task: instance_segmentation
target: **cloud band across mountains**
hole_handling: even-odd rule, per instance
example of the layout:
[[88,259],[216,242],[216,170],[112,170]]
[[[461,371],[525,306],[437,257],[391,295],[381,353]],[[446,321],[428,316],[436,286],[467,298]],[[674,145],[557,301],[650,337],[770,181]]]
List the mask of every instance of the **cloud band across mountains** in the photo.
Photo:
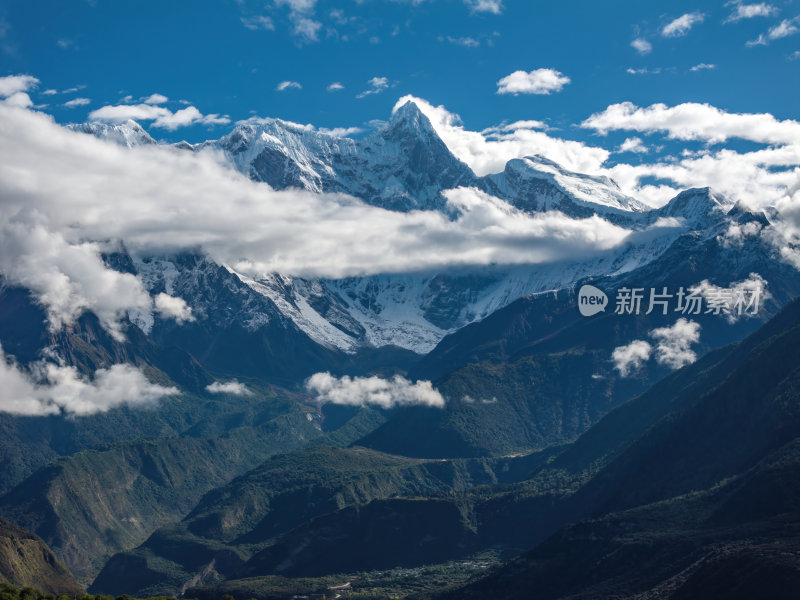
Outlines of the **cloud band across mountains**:
[[[17,100],[0,104],[0,245],[0,273],[7,281],[30,289],[44,306],[53,328],[69,323],[86,311],[93,311],[112,334],[121,337],[120,325],[130,310],[191,321],[191,312],[178,299],[150,297],[138,277],[108,269],[100,255],[122,243],[132,252],[156,254],[198,249],[243,274],[255,276],[271,272],[332,278],[387,273],[430,271],[495,264],[524,265],[586,260],[640,239],[642,232],[634,232],[596,216],[576,220],[556,211],[529,214],[477,189],[461,188],[444,191],[450,215],[435,211],[395,212],[372,206],[350,196],[293,190],[277,191],[237,173],[222,156],[210,150],[193,153],[156,145],[130,149],[58,126],[49,115],[31,110],[24,91],[31,81],[16,78],[0,94]],[[617,175],[627,182],[653,173],[692,185],[727,174],[729,163],[740,170],[732,179],[757,172],[749,182],[767,202],[786,194],[798,172],[757,167],[751,157],[726,150],[672,164],[602,167],[610,155],[608,150],[550,136],[539,122],[516,123],[481,132],[466,131],[454,114],[416,98],[406,97],[415,101],[452,152],[479,174],[501,170],[507,159],[536,152],[578,171]],[[708,107],[686,111],[626,106],[621,113],[612,107],[583,124],[600,130],[674,131],[677,138],[710,138],[713,133],[685,124]],[[786,144],[760,151],[763,164],[798,164],[795,123],[761,118],[764,139]],[[730,136],[741,136],[741,119],[754,124],[753,118],[715,112]],[[659,229],[675,231],[656,223],[647,236],[659,236]],[[784,228],[783,239],[794,238],[793,228]],[[787,214],[791,214],[791,200],[785,200]],[[626,126],[619,114],[631,116]],[[749,160],[750,170],[739,163]]]
[[121,241],[133,252],[162,253],[201,248],[218,262],[250,275],[272,272],[328,277],[428,270],[487,264],[528,264],[584,259],[626,243],[633,233],[598,217],[575,220],[557,212],[530,214],[475,189],[456,189],[445,192],[453,217],[434,211],[392,212],[343,195],[323,195],[297,190],[275,191],[236,172],[213,152],[192,153],[159,146],[127,148],[62,128],[46,114],[0,105],[0,197],[0,238],[3,248],[0,271],[9,282],[30,288],[47,308],[51,324],[69,323],[86,310],[94,311],[111,331],[128,310],[160,310],[180,320],[192,319],[179,302],[151,299],[136,276],[109,270],[100,255]]

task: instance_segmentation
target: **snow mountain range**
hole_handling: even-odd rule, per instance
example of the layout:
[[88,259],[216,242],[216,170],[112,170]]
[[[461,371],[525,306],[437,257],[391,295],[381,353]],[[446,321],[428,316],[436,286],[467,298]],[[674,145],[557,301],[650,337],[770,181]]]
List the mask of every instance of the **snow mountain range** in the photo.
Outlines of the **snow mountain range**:
[[[492,266],[437,273],[389,274],[339,279],[306,279],[273,272],[253,279],[202,257],[131,256],[128,268],[139,274],[152,294],[163,291],[184,298],[198,320],[214,318],[217,327],[234,325],[250,332],[276,325],[304,336],[327,349],[353,354],[363,349],[395,346],[423,355],[431,350],[448,334],[483,318],[523,296],[573,287],[581,279],[625,273],[653,262],[680,238],[702,241],[714,238],[723,239],[735,213],[732,202],[706,188],[684,191],[658,210],[624,194],[613,180],[571,172],[544,157],[532,156],[510,160],[502,172],[479,177],[450,151],[417,105],[410,102],[397,109],[388,122],[374,132],[356,139],[276,119],[254,119],[239,124],[225,137],[195,145],[180,142],[175,148],[194,152],[210,148],[221,152],[235,169],[276,189],[298,188],[313,191],[349,194],[373,205],[396,211],[429,210],[451,212],[443,192],[459,187],[469,187],[501,199],[524,212],[559,211],[572,218],[598,216],[633,232],[627,244],[582,261],[517,267]],[[73,129],[129,146],[156,143],[137,123],[131,121],[117,125],[93,123],[73,125]],[[212,308],[220,293],[207,286],[225,286],[238,300],[222,314]],[[130,318],[147,333],[153,328],[153,322],[133,314]]]

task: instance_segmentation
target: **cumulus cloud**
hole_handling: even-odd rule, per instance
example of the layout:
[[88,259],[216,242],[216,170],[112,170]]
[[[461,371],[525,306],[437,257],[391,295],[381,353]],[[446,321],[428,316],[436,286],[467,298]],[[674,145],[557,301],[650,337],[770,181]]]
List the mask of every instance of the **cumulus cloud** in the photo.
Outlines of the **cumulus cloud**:
[[464,0],[464,2],[469,8],[472,13],[488,13],[498,15],[502,13],[504,6],[501,0]]
[[542,68],[527,72],[518,70],[503,78],[497,82],[497,94],[534,94],[545,95],[561,91],[565,85],[570,83],[571,79],[557,70],[546,68]]
[[647,147],[639,137],[632,137],[624,140],[617,151],[621,153],[623,152],[646,153],[649,151]]
[[797,181],[793,187],[782,198],[777,201],[775,208],[780,218],[762,233],[778,250],[784,260],[800,270],[800,174],[798,174]]
[[152,406],[163,397],[179,394],[175,387],[165,387],[150,382],[139,370],[128,364],[117,364],[105,369],[97,369],[92,380],[81,375],[76,368],[42,361],[32,365],[30,372],[26,372],[0,349],[0,389],[4,390],[0,397],[0,412],[35,416],[61,414],[82,416],[107,411],[123,405],[136,406]]
[[739,1],[729,2],[725,6],[734,6],[734,11],[722,22],[727,23],[737,22],[744,19],[748,19],[756,17],[765,17],[772,16],[778,13],[778,8],[770,4],[766,3],[745,4]]
[[64,107],[69,108],[73,108],[90,104],[91,100],[89,98],[79,97],[68,101],[63,104]]
[[384,77],[376,77],[371,78],[368,82],[369,88],[358,94],[355,98],[360,98],[379,93],[390,87],[388,78]]
[[243,384],[234,379],[234,380],[223,382],[216,381],[210,384],[205,388],[208,392],[216,394],[222,394],[238,396],[243,396],[250,395],[253,393]]
[[149,96],[142,101],[146,104],[156,105],[165,103],[169,100],[168,97],[158,93],[154,93]]
[[633,40],[630,45],[641,55],[646,55],[652,51],[652,45],[649,41],[642,37],[638,37]]
[[306,382],[305,388],[316,397],[319,402],[353,406],[363,406],[372,405],[387,409],[400,406],[420,405],[441,408],[445,405],[444,397],[432,386],[431,381],[422,381],[412,382],[399,375],[387,380],[376,376],[368,377],[353,377],[345,376],[338,378],[326,372],[313,374]]
[[614,368],[618,370],[621,377],[627,377],[639,369],[650,357],[652,352],[652,348],[651,344],[644,340],[635,340],[629,344],[615,348],[612,353],[612,359],[614,363]]
[[24,108],[29,108],[33,106],[33,102],[27,92],[36,87],[39,83],[38,79],[29,75],[12,75],[10,76],[0,77],[0,97],[3,103],[9,106]]
[[[795,144],[741,153],[726,148],[714,152],[707,150],[687,154],[680,160],[668,158],[659,162],[638,165],[618,164],[607,170],[606,174],[614,179],[629,194],[648,199],[651,205],[660,206],[681,189],[708,186],[732,200],[743,200],[753,207],[769,207],[784,196],[786,192],[797,180],[796,166],[800,164],[800,145]],[[657,185],[640,185],[642,178],[653,178],[663,183]]]
[[761,143],[778,144],[800,144],[800,122],[788,119],[780,121],[770,114],[762,113],[729,113],[711,105],[689,102],[670,107],[659,102],[648,107],[639,107],[629,101],[608,106],[604,111],[592,115],[580,125],[585,128],[591,128],[602,134],[615,130],[632,130],[644,132],[666,132],[669,138],[684,140],[700,140],[712,143],[723,142],[730,138],[738,138]]
[[330,92],[338,91],[344,89],[345,86],[339,82],[333,82],[327,86],[326,90]]
[[664,37],[680,37],[686,35],[694,25],[704,22],[705,16],[704,14],[700,12],[693,12],[684,14],[668,23],[662,29],[660,34]]
[[165,318],[171,318],[180,323],[196,321],[191,309],[181,297],[174,297],[162,292],[157,295],[154,299],[154,307],[155,311]]
[[8,97],[20,92],[26,92],[34,88],[39,84],[39,80],[35,77],[28,75],[12,75],[10,76],[0,77],[0,97]]
[[657,362],[672,369],[678,369],[697,360],[696,353],[690,349],[691,345],[699,341],[700,335],[700,324],[680,317],[673,326],[653,329],[649,334],[657,343],[655,351],[655,357]]
[[194,105],[173,112],[165,107],[152,104],[142,103],[134,105],[127,104],[117,105],[107,105],[93,111],[89,115],[89,120],[116,123],[123,123],[129,120],[142,121],[152,121],[152,126],[169,130],[175,130],[179,128],[197,124],[215,125],[230,123],[230,118],[216,114],[203,115]]
[[705,70],[711,70],[716,69],[716,65],[714,64],[704,63],[700,63],[690,68],[690,71],[695,72]]
[[284,91],[290,89],[302,89],[302,85],[299,82],[286,80],[288,81],[283,81],[279,83],[276,87],[276,91]]

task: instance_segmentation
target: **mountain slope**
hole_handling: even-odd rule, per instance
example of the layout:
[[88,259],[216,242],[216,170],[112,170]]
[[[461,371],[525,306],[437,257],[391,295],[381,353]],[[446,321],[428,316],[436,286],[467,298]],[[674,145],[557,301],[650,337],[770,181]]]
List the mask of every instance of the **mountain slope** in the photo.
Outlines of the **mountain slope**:
[[[318,519],[330,514],[329,525],[339,530],[343,541],[349,526],[341,522],[363,521],[358,512],[370,505],[386,519],[393,509],[377,509],[379,502],[393,498],[436,498],[497,482],[499,467],[482,460],[467,462],[424,461],[388,455],[360,448],[343,449],[326,446],[318,446],[272,458],[256,469],[205,495],[194,509],[180,523],[160,529],[135,551],[117,555],[109,561],[93,584],[92,590],[114,594],[126,589],[138,594],[175,593],[184,583],[201,574],[206,582],[233,575],[240,568],[264,574],[283,560],[274,558],[286,548],[294,548],[299,556],[307,545],[312,552],[328,552],[319,547],[322,538],[298,545],[292,540],[318,525]],[[404,504],[391,505],[401,509],[409,508],[408,517],[441,509],[440,505]],[[393,560],[399,555],[395,551],[386,553],[385,560]],[[266,554],[256,554],[265,547],[273,548]],[[244,563],[251,557],[254,562],[245,567]]]
[[[594,598],[614,591],[617,597],[682,598],[792,597],[800,572],[800,532],[796,525],[800,512],[800,490],[797,477],[800,468],[800,367],[794,349],[800,341],[800,303],[795,302],[771,323],[737,347],[716,356],[717,364],[686,368],[708,379],[665,414],[647,429],[596,473],[568,502],[568,514],[595,517],[590,520],[566,527],[498,572],[448,597],[523,598],[534,588],[542,598]],[[647,394],[631,405],[647,403]],[[604,435],[616,435],[608,426]]]
[[19,587],[34,587],[46,593],[59,594],[74,594],[81,593],[83,589],[69,572],[40,538],[4,519],[0,518],[0,581]]
[[319,434],[299,408],[267,419],[261,425],[235,427],[217,437],[185,437],[119,444],[106,450],[87,450],[62,459],[41,469],[0,498],[0,512],[39,534],[82,581],[91,581],[108,558],[117,552],[134,547],[146,539],[158,527],[178,520],[190,510],[200,495],[258,464],[268,455],[282,449],[302,446]]

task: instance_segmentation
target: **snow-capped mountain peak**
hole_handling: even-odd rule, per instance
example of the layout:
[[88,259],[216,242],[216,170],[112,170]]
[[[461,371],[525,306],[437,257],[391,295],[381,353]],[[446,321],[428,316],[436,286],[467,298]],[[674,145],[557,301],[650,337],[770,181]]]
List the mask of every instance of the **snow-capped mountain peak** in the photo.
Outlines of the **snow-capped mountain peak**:
[[135,121],[129,120],[123,123],[113,124],[98,122],[91,122],[66,125],[71,130],[92,135],[98,138],[108,140],[123,146],[130,147],[148,145],[155,145],[157,142]]

